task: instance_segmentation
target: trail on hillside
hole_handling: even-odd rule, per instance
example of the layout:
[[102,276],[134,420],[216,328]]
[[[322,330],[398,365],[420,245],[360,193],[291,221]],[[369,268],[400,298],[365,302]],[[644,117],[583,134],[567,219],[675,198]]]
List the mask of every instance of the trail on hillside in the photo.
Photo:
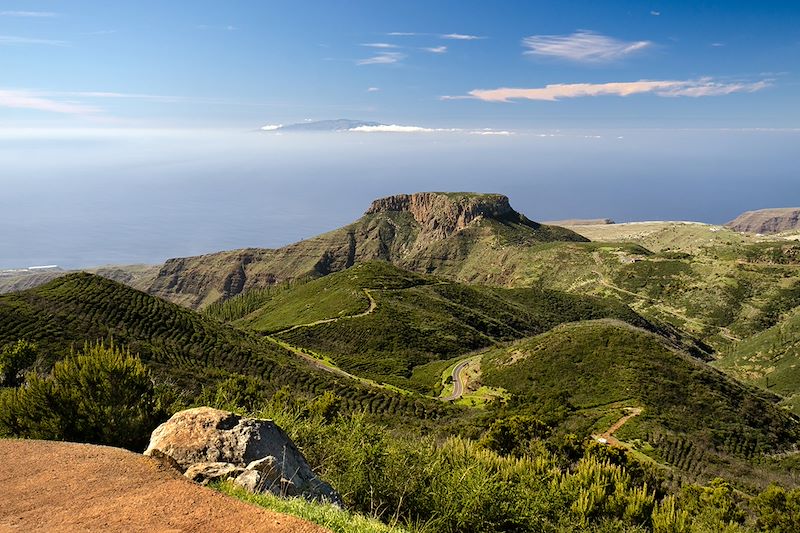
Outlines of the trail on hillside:
[[631,419],[640,415],[643,411],[643,409],[638,407],[626,407],[622,409],[627,413],[611,426],[603,433],[599,435],[592,435],[593,439],[599,442],[618,447],[625,447],[613,435]]
[[355,314],[323,319],[308,323],[302,324],[297,324],[285,329],[264,337],[268,340],[290,351],[315,367],[321,370],[341,376],[361,381],[369,381],[349,373],[337,367],[331,362],[327,362],[309,353],[303,348],[277,338],[276,336],[290,332],[300,328],[311,327],[322,324],[330,323],[367,316],[375,311],[377,307],[377,303],[369,289],[363,287],[363,291],[369,300],[369,306],[365,311]]
[[[694,324],[702,328],[711,329],[716,329],[718,334],[722,337],[734,342],[740,342],[741,339],[732,334],[728,328],[707,323],[697,319],[689,317],[672,308],[667,306],[658,300],[620,287],[609,282],[603,273],[599,270],[594,270],[591,272],[598,276],[598,283],[608,288],[634,297],[640,300],[646,301],[652,304],[657,304],[659,310],[672,315],[685,322]],[[603,266],[602,259],[597,251],[592,254],[595,262],[599,268]]]
[[369,301],[369,306],[367,310],[356,314],[323,319],[308,323],[301,324],[297,324],[283,330],[274,333],[271,335],[281,335],[295,330],[300,328],[309,327],[329,323],[334,323],[341,320],[345,320],[364,317],[374,312],[377,308],[377,304],[369,289],[365,288],[363,290]]

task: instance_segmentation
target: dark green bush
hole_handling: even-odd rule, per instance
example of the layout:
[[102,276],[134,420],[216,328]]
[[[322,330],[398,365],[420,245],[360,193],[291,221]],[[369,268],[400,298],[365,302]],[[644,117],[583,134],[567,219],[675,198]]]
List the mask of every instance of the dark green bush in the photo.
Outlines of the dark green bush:
[[0,352],[0,386],[14,387],[18,386],[24,377],[24,371],[36,362],[37,350],[36,344],[24,340],[20,340],[15,343],[4,346]]
[[153,382],[149,373],[139,359],[117,348],[98,345],[86,346],[82,354],[74,354],[55,365],[51,374],[44,378],[31,374],[22,386],[0,397],[0,433],[19,437],[84,442],[125,447],[131,449],[143,449],[158,420]]

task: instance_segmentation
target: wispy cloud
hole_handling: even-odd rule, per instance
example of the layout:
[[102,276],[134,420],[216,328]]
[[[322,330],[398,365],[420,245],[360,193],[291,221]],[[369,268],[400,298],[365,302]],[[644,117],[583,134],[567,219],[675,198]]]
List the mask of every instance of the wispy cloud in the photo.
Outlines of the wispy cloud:
[[552,84],[537,88],[502,88],[486,90],[476,89],[463,96],[445,96],[441,99],[476,99],[489,102],[508,102],[514,100],[556,101],[561,99],[609,95],[628,96],[636,94],[649,93],[664,97],[675,97],[682,96],[693,97],[725,95],[740,92],[755,92],[770,86],[770,80],[750,82],[718,82],[709,77],[692,80],[642,80],[631,82],[616,82],[596,84],[588,83],[564,84]]
[[425,47],[421,48],[422,50],[437,54],[442,54],[446,53],[448,49],[447,46],[438,46],[436,47]]
[[380,88],[376,87],[368,87],[367,90],[367,92],[379,92],[380,90]]
[[481,36],[467,34],[452,33],[448,34],[442,34],[439,36],[443,39],[454,40],[478,40],[485,39],[485,37]]
[[362,43],[361,46],[374,48],[385,49],[390,49],[399,48],[399,46],[394,44],[388,43],[379,42],[377,43]]
[[712,42],[710,46],[715,47],[724,47],[725,45],[724,43],[718,42],[714,42],[713,44]]
[[522,45],[527,49],[523,54],[540,57],[564,59],[577,62],[592,63],[603,63],[622,59],[652,46],[652,41],[625,41],[586,30],[580,30],[570,35],[536,35],[527,37],[522,40]]
[[0,16],[11,17],[41,18],[50,18],[58,16],[58,14],[54,12],[34,11],[0,11]]
[[67,41],[46,39],[32,38],[16,36],[0,35],[0,45],[39,45],[62,46],[66,46],[69,44]]
[[661,14],[661,12],[655,10],[651,10],[650,13],[651,16],[660,16]]
[[369,58],[362,59],[357,61],[356,64],[361,66],[366,65],[394,64],[399,62],[406,58],[406,54],[398,52],[383,52]]
[[98,108],[78,103],[57,100],[45,97],[33,92],[18,90],[6,90],[0,89],[0,107],[16,109],[24,109],[42,111],[65,114],[82,115],[94,115],[100,112]]
[[390,32],[385,35],[392,36],[414,36],[418,35],[417,33],[413,32]]

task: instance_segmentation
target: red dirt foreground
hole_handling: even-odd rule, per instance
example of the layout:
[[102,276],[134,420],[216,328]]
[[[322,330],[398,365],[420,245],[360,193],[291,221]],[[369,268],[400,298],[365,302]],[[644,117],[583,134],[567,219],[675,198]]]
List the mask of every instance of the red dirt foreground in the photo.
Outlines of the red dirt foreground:
[[175,471],[150,458],[117,448],[70,443],[26,440],[0,439],[0,532],[27,532],[31,531],[66,532],[76,531],[186,533],[246,532],[269,533],[327,533],[326,529],[299,519],[252,506],[186,480]]

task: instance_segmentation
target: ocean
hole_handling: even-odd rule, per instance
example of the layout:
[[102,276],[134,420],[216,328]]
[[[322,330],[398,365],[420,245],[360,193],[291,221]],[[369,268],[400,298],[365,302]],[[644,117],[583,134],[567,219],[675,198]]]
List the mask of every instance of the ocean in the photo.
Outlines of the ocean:
[[430,190],[499,192],[509,195],[513,207],[535,220],[611,217],[617,221],[646,220],[693,220],[720,224],[749,209],[800,205],[800,149],[800,132],[753,130],[665,130],[527,131],[508,136],[471,135],[465,132],[276,134],[233,130],[84,130],[0,130],[0,269],[47,265],[75,268],[113,264],[158,263],[170,258],[244,247],[277,247],[330,230],[357,219],[375,198],[397,193]]

